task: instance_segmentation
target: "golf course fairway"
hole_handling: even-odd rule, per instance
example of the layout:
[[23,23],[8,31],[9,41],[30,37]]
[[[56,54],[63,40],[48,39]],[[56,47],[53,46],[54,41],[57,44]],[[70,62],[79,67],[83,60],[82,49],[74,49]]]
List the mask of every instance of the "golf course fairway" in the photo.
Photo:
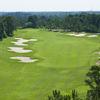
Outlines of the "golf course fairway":
[[[51,95],[53,90],[60,90],[62,94],[71,94],[71,92],[74,88],[79,94],[79,97],[83,97],[84,98],[86,94],[86,92],[89,87],[85,85],[86,74],[91,66],[96,64],[98,61],[99,54],[95,52],[99,52],[100,40],[100,36],[94,37],[88,37],[86,36],[78,37],[66,35],[66,34],[70,34],[71,32],[67,33],[55,32],[49,32],[48,30],[42,29],[21,29],[14,32],[14,37],[9,37],[0,42],[0,100],[47,100],[49,94],[50,95]],[[18,41],[14,38],[33,39],[37,39],[37,41],[31,41],[24,43],[29,45],[25,46],[18,46],[11,42],[14,41]],[[26,53],[19,53],[11,51],[8,51],[8,47],[23,47],[25,51],[26,50],[32,50],[32,52]],[[18,59],[10,59],[10,57],[29,57],[32,59],[39,59],[35,62],[28,62],[30,63],[21,62],[20,63]]]

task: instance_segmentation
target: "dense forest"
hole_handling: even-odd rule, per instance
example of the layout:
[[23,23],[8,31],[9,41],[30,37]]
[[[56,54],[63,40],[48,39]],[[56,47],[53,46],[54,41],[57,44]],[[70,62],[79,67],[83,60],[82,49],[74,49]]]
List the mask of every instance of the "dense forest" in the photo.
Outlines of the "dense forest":
[[7,36],[13,36],[13,34],[14,36],[13,31],[17,29],[18,25],[18,20],[15,18],[11,16],[4,16],[0,17],[0,40],[4,39],[2,38],[7,38]]
[[16,19],[17,26],[19,26],[21,28],[45,28],[51,31],[51,30],[58,31],[60,30],[58,29],[63,29],[63,31],[68,31],[81,32],[85,31],[84,32],[96,33],[100,33],[100,12],[26,12],[28,13],[23,12],[7,13],[2,13],[4,12],[1,13],[2,17],[1,19],[6,16],[11,16]]
[[54,17],[48,18],[44,16],[42,16],[39,18],[38,16],[34,15],[28,17],[27,23],[24,24],[26,25],[22,28],[45,28],[50,30],[55,29],[57,30],[62,29],[65,31],[65,30],[70,31],[79,32],[83,32],[83,31],[85,32],[96,33],[100,32],[100,15],[92,14],[87,14],[89,15],[85,14],[79,14],[74,15],[69,15],[62,19],[60,17],[56,17],[52,18]]

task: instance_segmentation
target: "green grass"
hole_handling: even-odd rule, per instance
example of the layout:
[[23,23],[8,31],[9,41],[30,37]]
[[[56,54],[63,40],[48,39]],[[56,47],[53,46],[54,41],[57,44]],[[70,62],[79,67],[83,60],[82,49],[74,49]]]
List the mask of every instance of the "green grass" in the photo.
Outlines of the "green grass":
[[[49,32],[43,29],[22,29],[24,30],[20,30],[16,31],[14,37],[9,37],[0,42],[0,100],[46,100],[48,95],[52,94],[52,90],[56,89],[61,91],[64,94],[68,93],[70,94],[72,89],[76,89],[80,95],[79,96],[83,98],[85,97],[86,93],[87,88],[89,87],[85,86],[84,80],[86,79],[86,74],[91,66],[95,64],[98,60],[98,56],[99,55],[94,52],[98,52],[100,37],[78,37],[70,36],[66,35],[66,33],[53,32]],[[10,41],[16,41],[14,38],[16,37],[27,39],[29,39],[33,38],[39,40],[36,42],[28,42],[29,46],[22,46],[26,49],[33,50],[33,52],[22,54],[14,53],[16,52],[6,51],[8,50],[7,46],[8,47],[16,46]],[[37,58],[40,60],[34,63],[24,63],[18,62],[18,60],[9,59],[9,57],[13,57],[16,56],[28,56],[32,58]]]

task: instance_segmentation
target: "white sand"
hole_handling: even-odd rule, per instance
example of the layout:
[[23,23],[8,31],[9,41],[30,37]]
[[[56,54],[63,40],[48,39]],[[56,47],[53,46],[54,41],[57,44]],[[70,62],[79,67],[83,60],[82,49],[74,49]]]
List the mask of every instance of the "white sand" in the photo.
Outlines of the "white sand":
[[23,50],[23,47],[7,47],[10,49],[7,51],[13,51],[19,53],[25,53],[32,52],[32,50]]
[[85,36],[87,34],[82,33],[80,34],[68,34],[66,35],[77,36]]
[[21,38],[14,38],[19,40],[16,42],[11,42],[16,44],[14,45],[21,45],[25,46],[29,44],[23,44],[24,42],[33,41],[37,41],[37,39],[29,39],[29,40]]
[[[65,35],[76,36],[85,36],[87,34],[83,33],[80,33],[82,34],[67,34]],[[97,37],[97,35],[89,35],[86,37]]]
[[97,37],[97,35],[88,35],[88,37]]
[[24,62],[28,63],[29,62],[34,62],[39,60],[37,59],[30,59],[30,57],[10,57],[11,59],[15,59],[22,60],[18,62]]
[[[23,50],[23,47],[7,47],[10,49],[7,51],[13,51],[19,53],[25,53],[32,52],[32,50]],[[38,60],[39,59],[30,59],[30,57],[9,57],[12,59],[16,59],[21,60],[18,62],[26,62],[26,63],[30,62],[34,62]],[[14,45],[22,45],[20,46],[24,45],[28,45],[29,44],[24,44],[24,42],[33,41],[37,41],[37,39],[29,39],[29,40],[21,38],[14,38],[19,40],[16,42],[11,42],[16,44]]]
[[100,52],[93,52],[96,53],[100,54]]
[[100,61],[99,61],[95,64],[100,65]]
[[76,34],[78,35],[74,35],[77,36],[85,36],[87,34]]
[[77,34],[66,34],[68,35],[75,36]]

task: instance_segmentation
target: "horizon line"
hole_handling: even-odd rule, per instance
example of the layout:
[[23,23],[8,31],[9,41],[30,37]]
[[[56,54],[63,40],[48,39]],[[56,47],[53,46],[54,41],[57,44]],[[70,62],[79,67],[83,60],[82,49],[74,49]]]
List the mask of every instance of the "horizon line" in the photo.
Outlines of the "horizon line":
[[51,11],[47,10],[49,11],[0,11],[1,12],[100,12],[100,10],[89,10],[77,11]]

